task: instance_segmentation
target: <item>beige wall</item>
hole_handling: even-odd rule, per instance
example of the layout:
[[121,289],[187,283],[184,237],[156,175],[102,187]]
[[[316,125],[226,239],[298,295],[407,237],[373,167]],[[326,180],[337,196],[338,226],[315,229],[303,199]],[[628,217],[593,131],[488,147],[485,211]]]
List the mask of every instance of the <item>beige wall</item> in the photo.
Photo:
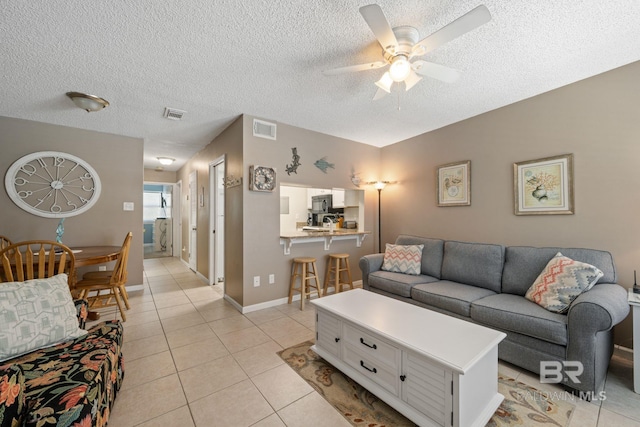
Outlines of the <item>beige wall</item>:
[[[205,206],[198,209],[198,240],[197,271],[204,277],[209,277],[209,163],[222,155],[226,155],[226,177],[243,178],[243,185],[227,188],[225,200],[225,292],[243,307],[272,301],[287,297],[291,257],[304,255],[318,257],[318,269],[324,271],[324,258],[331,252],[347,252],[351,254],[354,280],[360,278],[357,261],[362,255],[373,252],[374,242],[373,236],[368,237],[359,249],[354,241],[333,243],[330,251],[325,251],[320,243],[293,246],[291,255],[285,256],[279,240],[279,189],[272,193],[253,192],[248,190],[249,166],[255,164],[275,167],[278,171],[278,184],[283,183],[320,187],[355,188],[350,179],[352,169],[359,172],[363,182],[377,179],[380,149],[374,147],[278,123],[277,141],[253,137],[252,132],[253,116],[242,116],[177,172],[177,179],[183,181],[183,197],[188,194],[188,175],[195,169],[198,174],[198,189],[204,188]],[[369,231],[374,229],[377,197],[374,190],[368,189],[365,199],[366,213],[365,223]],[[291,147],[297,147],[303,165],[299,167],[298,173],[287,176],[285,166],[292,158]],[[183,199],[183,247],[189,247],[187,202]],[[329,169],[326,175],[312,164],[327,155],[328,161],[335,164],[335,169]],[[260,276],[262,285],[253,288],[253,276]],[[276,284],[268,285],[268,274],[275,274]],[[187,262],[188,258],[183,252],[183,259]]]
[[[177,172],[177,179],[182,181],[183,198],[182,203],[182,246],[187,249],[182,252],[182,259],[188,263],[189,233],[189,204],[186,197],[189,193],[189,175],[193,170],[197,171],[197,185],[200,193],[204,187],[204,207],[198,207],[197,223],[197,272],[209,279],[209,244],[210,230],[209,219],[210,205],[209,164],[220,157],[225,155],[225,173],[227,177],[232,175],[236,177],[242,176],[242,118],[240,117],[227,128],[209,144],[192,158]],[[243,306],[242,278],[243,252],[242,240],[243,228],[243,215],[242,186],[227,188],[225,198],[225,292],[239,304]]]
[[[382,168],[385,179],[400,181],[384,189],[382,203],[383,241],[392,242],[398,234],[403,233],[449,239],[519,245],[597,248],[612,252],[618,268],[619,283],[627,288],[633,284],[633,269],[640,269],[640,227],[637,222],[640,209],[640,174],[638,168],[640,157],[640,83],[640,61],[609,72],[393,145],[382,148]],[[574,153],[575,187],[575,215],[529,216],[514,216],[513,163],[566,153]],[[472,160],[472,205],[468,207],[436,207],[435,166],[461,160]],[[631,347],[631,316],[616,329],[616,343]]]
[[[254,137],[252,132],[253,116],[244,116],[244,174],[246,185],[243,186],[244,196],[244,305],[248,306],[286,297],[288,293],[291,259],[297,256],[311,256],[316,258],[320,277],[324,278],[325,260],[328,254],[341,252],[350,254],[352,271],[355,280],[360,279],[361,274],[357,264],[362,255],[374,252],[374,240],[372,236],[367,237],[361,247],[356,247],[355,240],[335,242],[327,252],[321,243],[310,243],[293,245],[290,255],[284,255],[283,247],[279,242],[279,215],[280,183],[293,184],[324,188],[356,189],[350,178],[352,171],[359,172],[363,181],[377,180],[380,150],[375,147],[284,124],[277,122],[277,140]],[[250,191],[248,186],[249,168],[252,164],[277,168],[277,190],[272,193]],[[373,231],[377,202],[375,190],[361,186],[365,191],[365,229]],[[292,162],[292,147],[296,147],[301,163],[296,172],[288,175],[284,167]],[[324,156],[335,167],[327,169],[326,175],[313,164]],[[253,276],[261,276],[261,287],[253,287]],[[268,274],[275,274],[276,284],[268,285]]]
[[[128,284],[143,284],[142,213],[143,156],[143,140],[5,117],[0,117],[0,169],[3,177],[12,163],[22,156],[39,151],[60,151],[80,157],[91,165],[99,175],[102,185],[101,195],[96,204],[87,212],[66,219],[63,242],[70,246],[105,245],[121,245],[127,232],[132,231],[133,237],[128,266],[129,270]],[[58,219],[35,216],[17,207],[9,198],[3,185],[0,195],[0,233],[9,237],[14,241],[33,239],[55,239]],[[123,202],[134,202],[135,211],[123,211]]]
[[177,172],[173,171],[163,171],[152,169],[144,169],[144,181],[146,182],[169,183],[173,183],[177,182]]

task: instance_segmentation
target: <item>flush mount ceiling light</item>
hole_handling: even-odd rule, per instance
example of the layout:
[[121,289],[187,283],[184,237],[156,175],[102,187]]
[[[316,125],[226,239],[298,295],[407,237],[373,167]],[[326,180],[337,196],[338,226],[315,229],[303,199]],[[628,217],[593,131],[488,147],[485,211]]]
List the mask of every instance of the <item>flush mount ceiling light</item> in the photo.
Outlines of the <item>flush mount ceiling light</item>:
[[359,11],[383,49],[382,52],[383,60],[322,71],[326,75],[336,75],[349,72],[355,72],[390,67],[375,84],[379,88],[373,99],[377,100],[390,93],[394,83],[399,85],[403,84],[406,92],[421,80],[423,76],[449,83],[456,81],[460,77],[460,72],[454,69],[417,58],[425,55],[442,45],[490,21],[492,16],[485,5],[479,6],[432,34],[420,40],[419,32],[416,28],[408,26],[400,26],[392,28],[378,4],[370,4],[360,8]]
[[67,92],[66,94],[74,103],[78,107],[89,112],[96,112],[101,110],[108,106],[109,106],[109,102],[102,98],[92,95],[82,93],[78,92]]
[[158,161],[163,165],[167,166],[172,164],[175,160],[174,158],[164,157],[157,157]]

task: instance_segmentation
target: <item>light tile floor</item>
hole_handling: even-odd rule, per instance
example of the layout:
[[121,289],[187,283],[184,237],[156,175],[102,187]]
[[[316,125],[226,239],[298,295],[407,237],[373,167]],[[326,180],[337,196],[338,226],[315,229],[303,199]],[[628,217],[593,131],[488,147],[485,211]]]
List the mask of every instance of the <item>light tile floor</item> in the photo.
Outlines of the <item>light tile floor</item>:
[[[242,315],[223,299],[222,290],[219,286],[209,287],[175,257],[144,260],[145,282],[141,290],[130,290],[129,297],[132,307],[127,313],[124,338],[125,379],[110,417],[109,427],[146,426],[172,427],[253,426],[349,426],[348,422],[315,391],[279,358],[275,352],[314,337],[314,308],[309,305],[301,312],[298,304],[278,306]],[[632,364],[630,355],[617,350],[611,364],[605,387],[607,401],[589,402],[573,399],[576,409],[570,422],[571,427],[640,426],[640,395],[632,392]],[[544,391],[562,392],[558,387],[539,383],[537,376],[512,365],[500,363],[501,372]],[[117,315],[112,308],[102,311],[103,320]]]

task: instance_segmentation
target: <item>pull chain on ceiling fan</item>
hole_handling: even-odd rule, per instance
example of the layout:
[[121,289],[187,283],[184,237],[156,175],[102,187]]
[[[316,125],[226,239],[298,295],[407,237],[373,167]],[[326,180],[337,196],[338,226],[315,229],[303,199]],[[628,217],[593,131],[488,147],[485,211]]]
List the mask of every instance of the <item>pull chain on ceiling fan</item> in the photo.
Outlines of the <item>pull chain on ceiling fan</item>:
[[423,76],[429,77],[449,83],[456,81],[460,76],[460,71],[441,65],[423,60],[410,60],[424,55],[444,44],[490,21],[491,17],[489,10],[482,4],[424,39],[420,40],[418,29],[408,26],[391,27],[379,5],[372,4],[359,8],[360,12],[382,48],[383,60],[370,63],[349,66],[322,71],[326,75],[332,75],[377,69],[389,66],[389,68],[375,84],[378,88],[373,100],[379,99],[391,92],[391,88],[394,83],[404,83],[406,92],[421,80]]

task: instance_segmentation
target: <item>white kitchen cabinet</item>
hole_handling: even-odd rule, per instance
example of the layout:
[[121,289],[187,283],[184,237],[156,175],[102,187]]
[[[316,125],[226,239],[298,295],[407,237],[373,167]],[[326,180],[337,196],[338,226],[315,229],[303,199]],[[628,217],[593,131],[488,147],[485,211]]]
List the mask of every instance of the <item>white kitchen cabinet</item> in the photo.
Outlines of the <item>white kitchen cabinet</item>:
[[361,200],[360,200],[363,195],[363,191],[361,190],[345,190],[344,201],[345,208],[346,207],[359,207],[360,205]]
[[332,207],[335,208],[344,208],[345,206],[345,190],[341,189],[332,189],[331,193],[332,195]]

